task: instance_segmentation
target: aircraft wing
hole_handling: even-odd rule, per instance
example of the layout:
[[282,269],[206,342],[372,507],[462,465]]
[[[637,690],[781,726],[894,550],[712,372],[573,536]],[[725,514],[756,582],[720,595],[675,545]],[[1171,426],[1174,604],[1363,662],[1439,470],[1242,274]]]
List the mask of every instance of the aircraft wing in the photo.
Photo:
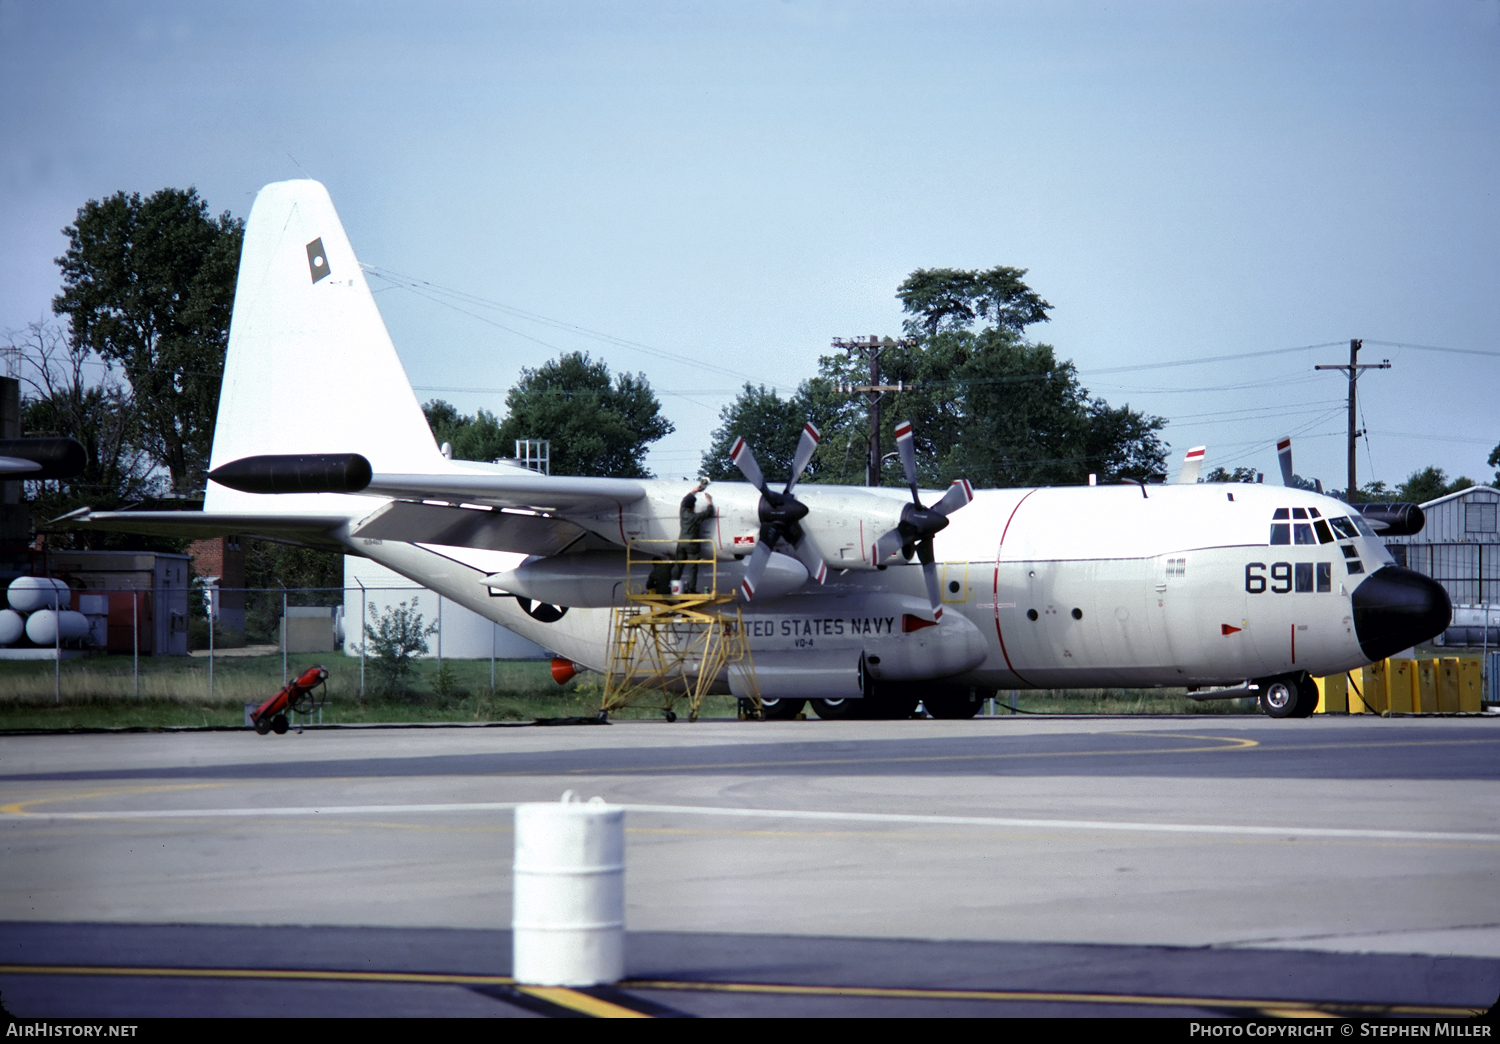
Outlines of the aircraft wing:
[[75,529],[91,529],[185,539],[201,539],[229,535],[241,535],[333,547],[342,547],[330,534],[350,521],[347,515],[285,515],[226,513],[195,511],[119,511],[97,512],[85,508],[50,521],[48,527]]
[[375,474],[361,493],[415,501],[438,500],[556,514],[593,514],[616,511],[645,497],[647,489],[640,483],[630,479],[554,476],[535,474]]

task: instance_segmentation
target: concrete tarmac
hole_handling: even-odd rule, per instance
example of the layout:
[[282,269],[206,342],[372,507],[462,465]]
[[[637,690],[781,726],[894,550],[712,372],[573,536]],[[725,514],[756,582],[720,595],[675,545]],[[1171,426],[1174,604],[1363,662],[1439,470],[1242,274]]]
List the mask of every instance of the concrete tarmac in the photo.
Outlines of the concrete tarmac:
[[[627,894],[631,976],[670,984],[629,995],[657,1012],[807,1014],[1062,1011],[1164,1013],[1159,1002],[1078,1000],[1081,994],[1184,999],[1179,1011],[1222,1011],[1205,1001],[1488,1007],[1500,992],[1500,719],[1271,719],[1207,715],[1194,718],[983,719],[965,722],[622,723],[602,728],[316,730],[261,738],[249,732],[0,737],[0,812],[6,871],[0,885],[0,940],[24,934],[31,957],[7,955],[0,994],[15,1013],[23,995],[56,1015],[116,995],[183,1011],[244,1011],[254,978],[194,978],[194,989],[102,988],[91,968],[116,967],[135,946],[142,967],[180,970],[257,933],[261,971],[290,968],[314,943],[386,931],[407,975],[453,971],[435,940],[463,938],[487,955],[462,966],[502,980],[508,972],[512,804],[575,792],[627,805]],[[464,1013],[554,1014],[501,983],[356,982],[324,976],[275,986],[276,996],[308,995],[299,1013],[369,1010],[371,992],[417,1011],[444,990]],[[318,974],[348,972],[360,946],[331,943]],[[142,942],[170,929],[198,940],[155,949]],[[755,985],[837,989],[835,993],[754,993]],[[693,991],[685,985],[717,976],[737,988]],[[72,957],[77,937],[116,940]],[[49,978],[34,971],[43,964],[78,968]],[[858,986],[921,995],[850,994]]]

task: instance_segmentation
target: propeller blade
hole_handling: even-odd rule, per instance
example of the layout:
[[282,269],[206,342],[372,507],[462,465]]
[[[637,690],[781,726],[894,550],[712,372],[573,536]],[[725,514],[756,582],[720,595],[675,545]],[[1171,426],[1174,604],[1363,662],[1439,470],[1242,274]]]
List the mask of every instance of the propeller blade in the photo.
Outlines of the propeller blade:
[[941,621],[943,612],[937,566],[932,559],[931,545],[930,541],[926,541],[919,545],[919,553],[923,548],[927,549],[923,559],[922,567],[928,596],[932,611],[934,621]]
[[946,516],[971,502],[974,496],[971,484],[965,479],[959,479],[954,481],[945,495],[931,510],[941,515]]
[[1278,440],[1277,448],[1281,472],[1284,486],[1291,487],[1293,474],[1291,443],[1290,435]]
[[912,492],[913,501],[920,507],[917,491],[917,471],[914,441],[913,427],[910,421],[903,421],[896,424],[895,431],[897,446],[907,482]]
[[733,461],[748,481],[764,493],[766,489],[765,479],[749,445],[743,437],[737,437],[731,448],[730,454]]
[[809,576],[819,584],[823,584],[826,580],[827,570],[826,564],[810,536],[804,532],[799,540],[793,546],[796,556],[806,568]]
[[878,564],[884,562],[899,551],[906,542],[899,528],[894,528],[881,536],[876,540],[872,548],[873,563]]
[[792,491],[811,458],[820,441],[820,434],[817,428],[810,422],[805,422],[794,458],[791,476],[785,488],[784,493],[789,495]]
[[755,548],[747,565],[741,584],[741,592],[746,601],[753,599],[756,586],[764,573],[773,551],[772,545],[773,541],[760,540]]

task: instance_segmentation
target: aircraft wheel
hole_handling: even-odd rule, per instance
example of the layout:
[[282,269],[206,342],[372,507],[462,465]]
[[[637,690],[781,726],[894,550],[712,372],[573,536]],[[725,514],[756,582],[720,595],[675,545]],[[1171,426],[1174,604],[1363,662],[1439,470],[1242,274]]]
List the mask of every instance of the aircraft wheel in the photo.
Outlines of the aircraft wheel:
[[954,720],[972,719],[981,708],[982,704],[976,692],[966,687],[946,686],[930,688],[922,697],[924,705],[934,719]]
[[886,686],[865,697],[865,702],[869,704],[865,717],[883,720],[904,720],[912,717],[920,700],[920,694],[912,687],[907,686],[895,687]]
[[672,710],[666,710],[664,713],[664,718],[667,723],[674,723],[677,719],[677,715]]
[[269,719],[261,717],[256,717],[253,722],[254,729],[258,734],[263,736],[268,734],[272,730],[272,725]]
[[289,728],[289,723],[287,717],[283,714],[277,714],[271,720],[270,727],[276,734],[281,735],[285,734]]
[[794,720],[797,714],[802,712],[807,701],[800,698],[784,698],[766,699],[762,698],[762,705],[764,720]]
[[1317,685],[1308,675],[1303,674],[1297,684],[1298,698],[1296,709],[1291,716],[1298,718],[1306,718],[1312,716],[1316,710],[1319,697]]
[[810,702],[817,716],[824,720],[856,720],[866,717],[865,699],[860,698],[847,698],[832,700],[814,698]]
[[1297,676],[1277,676],[1261,683],[1262,688],[1259,700],[1261,710],[1268,716],[1274,718],[1287,718],[1295,715],[1301,701]]

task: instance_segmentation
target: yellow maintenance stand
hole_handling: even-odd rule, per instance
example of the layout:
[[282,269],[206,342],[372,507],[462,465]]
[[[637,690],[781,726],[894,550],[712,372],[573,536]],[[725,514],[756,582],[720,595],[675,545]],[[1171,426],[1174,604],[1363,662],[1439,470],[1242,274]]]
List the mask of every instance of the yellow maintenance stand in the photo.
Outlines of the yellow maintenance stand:
[[[600,712],[607,714],[625,707],[660,708],[668,721],[676,720],[678,704],[686,702],[690,719],[696,721],[709,690],[725,669],[737,681],[736,689],[747,694],[758,718],[762,711],[752,658],[739,607],[734,604],[734,590],[720,592],[718,566],[711,539],[699,540],[702,558],[675,558],[678,540],[642,539],[628,543],[624,606],[612,610],[610,658]],[[697,566],[696,593],[671,593],[671,571]]]

